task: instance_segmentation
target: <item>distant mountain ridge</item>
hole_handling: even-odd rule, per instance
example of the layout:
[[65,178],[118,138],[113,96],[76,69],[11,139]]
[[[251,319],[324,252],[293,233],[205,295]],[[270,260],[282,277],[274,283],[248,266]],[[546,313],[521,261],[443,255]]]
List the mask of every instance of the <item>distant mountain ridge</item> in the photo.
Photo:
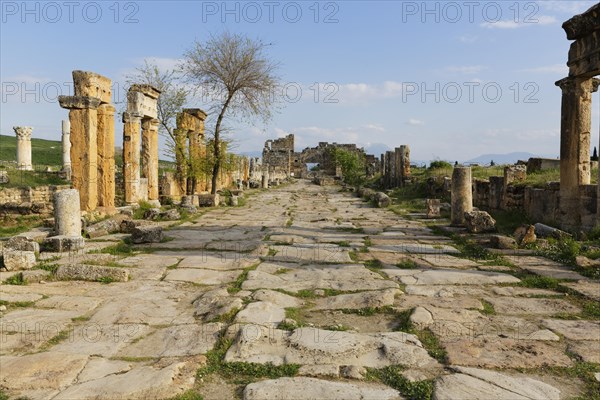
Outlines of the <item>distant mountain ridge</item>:
[[539,155],[527,152],[511,152],[513,153],[497,154],[485,154],[463,162],[466,163],[475,163],[483,165],[489,165],[492,161],[496,164],[513,164],[520,160],[527,160],[532,157],[555,158],[553,157],[546,157]]

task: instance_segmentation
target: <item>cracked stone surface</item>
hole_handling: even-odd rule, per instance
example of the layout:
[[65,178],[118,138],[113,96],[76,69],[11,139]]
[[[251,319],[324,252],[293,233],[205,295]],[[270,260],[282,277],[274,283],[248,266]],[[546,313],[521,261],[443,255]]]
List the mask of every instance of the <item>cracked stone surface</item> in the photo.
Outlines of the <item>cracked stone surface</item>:
[[[111,283],[47,280],[19,286],[0,283],[0,340],[0,388],[14,399],[22,395],[34,399],[166,399],[190,389],[207,399],[240,398],[248,399],[399,399],[411,397],[381,383],[365,379],[365,368],[398,367],[405,380],[433,382],[433,399],[562,399],[586,395],[581,377],[563,377],[546,367],[573,367],[577,361],[600,363],[600,322],[586,316],[591,302],[599,299],[600,283],[548,259],[514,252],[507,257],[515,266],[501,268],[463,257],[448,237],[435,235],[418,214],[408,218],[374,207],[335,186],[321,187],[301,180],[268,191],[256,190],[243,207],[216,207],[178,226],[161,225],[170,241],[135,246],[133,255],[85,253],[105,248],[128,236],[121,234],[98,237],[77,255],[42,254],[40,258],[59,265],[78,263],[125,269],[131,280]],[[218,347],[226,362],[299,365],[297,376],[274,379],[259,378],[243,385],[238,378],[214,373],[199,378],[196,371],[210,361],[206,353]],[[581,295],[577,299],[560,291],[525,287],[513,274],[518,270],[556,278]],[[0,272],[0,279],[9,278],[11,272]]]

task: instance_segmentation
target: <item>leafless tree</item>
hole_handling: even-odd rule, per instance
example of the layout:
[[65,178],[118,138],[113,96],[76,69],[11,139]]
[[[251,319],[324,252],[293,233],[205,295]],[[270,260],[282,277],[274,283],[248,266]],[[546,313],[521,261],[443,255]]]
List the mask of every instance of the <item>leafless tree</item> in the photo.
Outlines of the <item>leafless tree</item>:
[[212,36],[205,42],[195,41],[191,49],[184,54],[184,60],[181,66],[186,75],[200,92],[207,103],[209,114],[217,115],[212,132],[214,143],[212,147],[213,153],[212,182],[211,193],[216,193],[218,176],[222,162],[222,152],[221,139],[224,128],[224,119],[231,117],[245,119],[259,118],[266,122],[271,118],[279,82],[277,74],[278,64],[268,58],[265,51],[268,44],[241,35],[225,32],[216,36]]
[[[175,153],[182,150],[176,146],[175,134],[176,122],[176,116],[182,109],[188,100],[191,91],[187,88],[181,80],[181,71],[168,69],[162,70],[154,63],[144,60],[144,65],[135,69],[135,73],[127,76],[125,81],[130,85],[136,83],[149,84],[161,91],[158,101],[158,118],[160,122],[159,133],[166,137],[166,148],[165,155],[175,159]],[[185,154],[181,154],[183,160],[186,158]]]

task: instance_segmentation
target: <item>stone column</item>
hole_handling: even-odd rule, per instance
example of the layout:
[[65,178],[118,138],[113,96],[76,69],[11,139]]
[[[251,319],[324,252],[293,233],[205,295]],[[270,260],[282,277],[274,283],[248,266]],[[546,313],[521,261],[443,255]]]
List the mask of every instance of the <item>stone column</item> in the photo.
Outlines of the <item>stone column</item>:
[[71,145],[70,136],[71,128],[69,120],[62,120],[62,145],[63,171],[67,173],[67,179],[71,179],[71,160],[70,153]]
[[182,129],[174,129],[175,145],[176,176],[178,186],[180,193],[184,194],[186,193],[187,179],[187,157],[188,151],[186,143],[186,131]]
[[148,119],[143,121],[142,126],[142,157],[143,163],[142,176],[148,179],[148,200],[153,201],[158,201],[159,197],[158,178],[159,165],[158,164],[159,157],[158,150],[158,139],[159,119]]
[[101,104],[97,111],[98,119],[97,138],[98,160],[98,205],[110,209],[114,208],[115,204],[115,172],[114,149],[115,145],[114,132],[114,119],[115,107],[109,104]]
[[464,225],[465,222],[464,213],[472,211],[473,207],[472,194],[472,188],[471,167],[455,167],[452,176],[451,201],[451,221],[452,225],[459,226]]
[[17,139],[17,152],[16,156],[17,160],[17,170],[33,170],[32,164],[31,145],[31,141],[32,127],[18,126],[13,127],[14,132],[15,131]]
[[579,206],[579,186],[589,184],[591,171],[590,164],[591,103],[593,94],[598,88],[598,79],[569,77],[556,82],[562,91],[561,114],[560,176],[560,203],[561,225],[564,229],[575,229],[580,226],[581,220]]
[[58,235],[73,237],[77,237],[81,236],[82,225],[81,222],[80,201],[79,192],[75,189],[67,189],[65,190],[57,191],[54,195],[55,234]]
[[59,96],[60,107],[70,109],[69,118],[71,129],[71,178],[74,188],[79,190],[81,209],[87,211],[95,210],[98,204],[97,187],[98,183],[97,154],[97,128],[98,124],[97,109],[100,104],[100,99],[93,97],[71,96]]
[[124,130],[123,139],[123,174],[124,182],[125,202],[130,204],[137,202],[139,197],[140,173],[140,143],[141,117],[135,114],[125,112],[123,115]]
[[267,171],[264,171],[262,175],[261,182],[261,188],[266,189],[268,189],[269,185],[268,186],[269,174]]

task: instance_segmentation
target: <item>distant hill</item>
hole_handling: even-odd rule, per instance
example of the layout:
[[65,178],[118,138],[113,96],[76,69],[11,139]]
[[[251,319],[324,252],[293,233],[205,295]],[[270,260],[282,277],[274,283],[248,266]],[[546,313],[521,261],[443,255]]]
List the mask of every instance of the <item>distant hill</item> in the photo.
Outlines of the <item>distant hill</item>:
[[[32,161],[34,165],[55,166],[62,166],[62,143],[59,141],[31,138],[32,148]],[[5,161],[16,161],[16,136],[0,135],[0,160]]]
[[495,164],[513,164],[520,160],[527,160],[532,157],[541,157],[538,155],[526,152],[511,152],[513,153],[499,154],[485,154],[469,160],[465,161],[465,163],[477,163],[483,165],[489,165],[492,160],[493,160]]

